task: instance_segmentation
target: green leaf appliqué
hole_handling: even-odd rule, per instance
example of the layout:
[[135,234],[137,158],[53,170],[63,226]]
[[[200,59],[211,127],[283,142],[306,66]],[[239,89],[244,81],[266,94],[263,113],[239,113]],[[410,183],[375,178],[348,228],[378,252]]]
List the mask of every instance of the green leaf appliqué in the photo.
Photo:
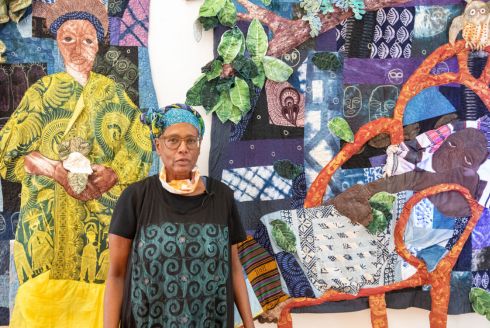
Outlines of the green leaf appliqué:
[[348,142],[352,143],[354,140],[354,135],[348,123],[344,118],[340,117],[335,117],[328,122],[328,127],[331,133],[341,139]]
[[270,222],[272,229],[272,236],[278,246],[282,249],[287,252],[292,253],[296,252],[296,237],[292,231],[287,225],[286,223],[280,220],[274,220]]

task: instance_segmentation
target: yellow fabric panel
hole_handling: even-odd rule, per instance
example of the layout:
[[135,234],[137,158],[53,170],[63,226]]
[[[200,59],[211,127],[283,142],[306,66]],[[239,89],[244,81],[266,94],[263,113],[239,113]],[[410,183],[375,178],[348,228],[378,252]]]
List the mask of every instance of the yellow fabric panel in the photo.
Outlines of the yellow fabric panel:
[[56,328],[60,327],[69,328],[84,328],[91,327],[95,328],[103,326],[103,299],[105,284],[94,284],[70,280],[54,280],[49,278],[49,270],[19,286],[17,297],[9,327],[22,328]]

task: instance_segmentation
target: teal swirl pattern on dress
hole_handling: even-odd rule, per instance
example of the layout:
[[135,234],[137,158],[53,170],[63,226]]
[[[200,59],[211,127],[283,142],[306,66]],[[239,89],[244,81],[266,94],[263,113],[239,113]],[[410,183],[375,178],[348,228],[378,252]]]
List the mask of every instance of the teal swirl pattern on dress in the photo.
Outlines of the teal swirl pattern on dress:
[[227,321],[227,281],[229,274],[228,226],[212,224],[186,224],[164,223],[160,225],[152,225],[142,228],[139,237],[135,241],[133,249],[131,287],[131,300],[133,316],[138,327],[226,327]]

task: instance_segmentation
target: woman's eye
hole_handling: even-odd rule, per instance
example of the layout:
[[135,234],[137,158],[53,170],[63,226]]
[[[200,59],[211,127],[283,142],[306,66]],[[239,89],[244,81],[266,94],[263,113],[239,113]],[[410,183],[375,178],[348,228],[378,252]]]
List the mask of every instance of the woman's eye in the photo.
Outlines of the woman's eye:
[[85,43],[89,45],[93,44],[93,40],[91,39],[85,39]]
[[68,36],[64,38],[63,37],[63,41],[67,43],[69,43],[73,41],[73,38]]
[[464,157],[464,161],[467,165],[471,166],[472,164],[472,162],[470,158],[465,155]]

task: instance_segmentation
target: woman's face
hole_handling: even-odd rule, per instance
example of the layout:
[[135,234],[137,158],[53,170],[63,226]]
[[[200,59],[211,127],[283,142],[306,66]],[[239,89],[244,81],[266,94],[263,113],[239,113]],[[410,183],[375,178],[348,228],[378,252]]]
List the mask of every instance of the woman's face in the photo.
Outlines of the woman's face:
[[95,28],[91,23],[85,20],[68,20],[60,27],[57,33],[57,43],[64,61],[67,70],[75,72],[84,76],[88,76],[93,66],[98,49],[98,42]]
[[452,169],[462,167],[468,168],[476,171],[482,163],[487,157],[487,143],[485,135],[479,130],[472,128],[466,128],[449,136],[435,153],[432,158],[432,167],[437,172],[441,172]]
[[160,137],[155,140],[156,149],[165,167],[168,180],[186,179],[190,178],[192,169],[195,167],[200,151],[200,147],[193,149],[188,148],[185,141],[181,142],[177,149],[169,149],[164,140],[173,139],[198,138],[198,131],[194,126],[188,123],[180,123],[169,126]]

